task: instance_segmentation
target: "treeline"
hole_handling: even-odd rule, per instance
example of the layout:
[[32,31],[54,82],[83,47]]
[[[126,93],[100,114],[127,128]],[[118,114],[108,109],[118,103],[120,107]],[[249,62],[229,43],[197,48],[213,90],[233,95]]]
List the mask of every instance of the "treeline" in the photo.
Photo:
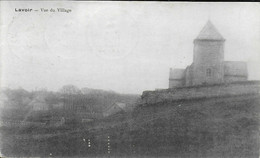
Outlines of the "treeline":
[[135,104],[139,97],[139,95],[120,94],[112,91],[108,91],[96,89],[84,88],[80,89],[73,85],[64,85],[60,90],[55,92],[44,89],[32,91],[28,91],[22,88],[16,89],[12,89],[6,88],[1,91],[0,100],[1,115],[2,119],[17,119],[19,120],[28,118],[32,113],[54,113],[57,115],[61,113],[63,114],[83,113],[81,112],[90,113],[101,113],[105,111],[110,105],[117,102],[121,102],[127,104],[127,109],[131,110]]
[[[72,85],[67,85],[55,92],[46,90],[28,91],[24,89],[3,89],[0,94],[0,122],[0,132],[2,137],[1,142],[1,153],[8,157],[23,156],[31,156],[35,157],[44,156],[73,156],[71,155],[84,156],[94,154],[107,154],[107,142],[103,142],[103,139],[110,135],[112,144],[118,139],[117,135],[122,135],[127,129],[127,119],[131,116],[131,112],[139,98],[139,95],[120,94],[115,92],[95,89],[85,88],[80,89]],[[94,117],[100,115],[117,102],[126,103],[126,110],[130,112],[120,112],[115,115],[99,119]],[[91,149],[87,143],[89,138],[91,141]],[[84,122],[81,120],[92,120],[88,122]]]

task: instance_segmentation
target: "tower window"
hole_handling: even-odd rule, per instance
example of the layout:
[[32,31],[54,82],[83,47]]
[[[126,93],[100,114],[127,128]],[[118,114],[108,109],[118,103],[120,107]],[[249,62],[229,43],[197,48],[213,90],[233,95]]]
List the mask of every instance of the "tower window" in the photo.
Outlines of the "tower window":
[[206,76],[210,77],[212,74],[211,69],[209,67],[206,71]]

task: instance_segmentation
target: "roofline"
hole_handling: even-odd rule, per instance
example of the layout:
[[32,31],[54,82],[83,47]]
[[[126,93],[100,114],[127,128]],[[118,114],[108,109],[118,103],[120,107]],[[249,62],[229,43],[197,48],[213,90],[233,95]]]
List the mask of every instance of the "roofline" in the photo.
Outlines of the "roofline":
[[242,63],[247,64],[247,61],[222,61],[225,63]]
[[180,81],[184,79],[184,78],[177,79],[171,78],[169,78],[169,81]]
[[185,70],[185,68],[171,68],[169,69],[176,70]]
[[239,77],[246,77],[247,79],[248,75],[243,74],[245,75],[234,75],[228,74],[224,74],[224,77],[228,76]]
[[201,39],[198,38],[194,39],[193,43],[194,43],[198,41],[218,41],[225,42],[227,40],[223,39]]
[[[209,20],[207,22],[202,29],[199,34],[196,38],[195,40],[220,40],[220,41],[225,40],[223,36],[220,34],[218,30],[213,23]],[[209,38],[210,37],[206,38],[200,35],[203,35],[208,28],[214,29],[212,30],[216,32],[214,33],[217,33],[217,36],[215,36],[215,39],[213,37]]]

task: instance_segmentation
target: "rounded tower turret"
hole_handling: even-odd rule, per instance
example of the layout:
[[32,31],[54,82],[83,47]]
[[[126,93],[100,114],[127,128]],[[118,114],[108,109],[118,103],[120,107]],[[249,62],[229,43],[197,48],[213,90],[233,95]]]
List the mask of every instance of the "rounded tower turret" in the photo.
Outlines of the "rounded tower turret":
[[207,22],[207,23],[194,41],[193,68],[194,73],[193,74],[193,79],[192,84],[194,85],[207,84],[222,83],[223,81],[223,77],[224,71],[223,71],[224,49],[224,44],[225,40],[210,21]]

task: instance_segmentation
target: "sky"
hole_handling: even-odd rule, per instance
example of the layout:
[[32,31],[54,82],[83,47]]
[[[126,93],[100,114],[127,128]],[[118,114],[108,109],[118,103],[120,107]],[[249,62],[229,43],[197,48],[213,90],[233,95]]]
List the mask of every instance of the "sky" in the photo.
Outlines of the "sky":
[[[192,63],[193,51],[193,41],[209,19],[226,40],[224,49],[226,61],[244,61],[248,62],[249,80],[260,80],[260,3],[205,3],[141,2],[94,2],[58,1],[34,2],[30,1],[18,2],[1,1],[0,22],[1,30],[0,34],[1,42],[1,64],[0,68],[1,74],[0,87],[17,88],[21,87],[27,90],[34,90],[43,88],[54,91],[59,90],[63,85],[72,84],[80,88],[86,87],[98,89],[111,90],[121,93],[131,93],[140,94],[146,90],[153,90],[159,88],[168,88],[169,68],[184,68]],[[15,9],[23,9],[28,8],[39,11],[25,12],[15,12]],[[72,12],[58,12],[57,8],[68,9]],[[40,8],[49,9],[43,13]],[[50,13],[50,8],[56,11]]]

